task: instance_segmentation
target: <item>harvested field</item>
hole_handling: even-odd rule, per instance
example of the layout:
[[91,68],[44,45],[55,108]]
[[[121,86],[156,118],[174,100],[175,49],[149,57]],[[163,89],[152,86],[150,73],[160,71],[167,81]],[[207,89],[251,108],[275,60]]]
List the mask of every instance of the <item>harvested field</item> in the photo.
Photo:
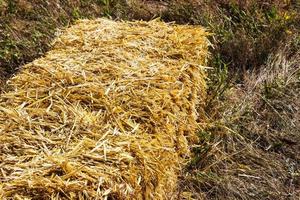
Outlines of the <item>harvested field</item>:
[[0,199],[12,198],[19,199],[168,199],[177,195],[177,176],[183,166],[189,159],[190,151],[189,146],[197,141],[196,130],[205,124],[205,118],[202,109],[206,95],[204,65],[206,64],[207,50],[209,43],[206,38],[207,34],[202,27],[167,24],[159,21],[141,22],[116,22],[105,19],[82,20],[64,31],[54,42],[53,49],[43,57],[24,66],[20,72],[9,80],[0,100],[0,168]]

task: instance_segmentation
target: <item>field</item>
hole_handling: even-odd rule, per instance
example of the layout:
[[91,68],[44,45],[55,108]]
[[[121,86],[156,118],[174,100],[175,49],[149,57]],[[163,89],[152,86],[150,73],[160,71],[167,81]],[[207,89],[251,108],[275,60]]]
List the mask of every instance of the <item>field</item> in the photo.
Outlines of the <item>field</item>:
[[151,20],[159,17],[162,21],[205,26],[211,34],[209,38],[212,44],[210,57],[207,71],[208,95],[205,104],[205,113],[209,125],[203,130],[196,132],[199,137],[199,142],[190,147],[193,153],[193,159],[186,167],[179,178],[180,197],[187,199],[299,199],[300,193],[300,69],[300,2],[296,0],[286,1],[220,0],[216,1],[194,0],[183,1],[179,0],[158,1],[126,0],[77,0],[55,1],[29,0],[0,0],[0,61],[1,89],[6,87],[5,81],[19,72],[24,64],[28,63],[42,56],[50,49],[53,38],[65,27],[69,26],[79,19],[105,17],[117,20]]

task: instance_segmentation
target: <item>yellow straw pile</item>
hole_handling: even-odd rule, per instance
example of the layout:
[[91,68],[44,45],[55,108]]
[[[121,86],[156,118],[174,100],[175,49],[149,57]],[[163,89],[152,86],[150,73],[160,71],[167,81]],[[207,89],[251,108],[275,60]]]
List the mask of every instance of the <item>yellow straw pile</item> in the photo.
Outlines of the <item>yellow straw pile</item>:
[[189,160],[189,145],[196,141],[195,132],[199,126],[198,121],[203,113],[199,112],[205,97],[205,76],[203,72],[203,66],[206,62],[208,42],[206,38],[207,34],[201,27],[183,26],[163,23],[158,21],[144,22],[117,22],[106,19],[80,20],[56,39],[51,50],[44,57],[24,66],[21,72],[8,81],[6,90],[0,97],[0,199],[168,199],[176,195],[177,185],[177,176],[182,166]]

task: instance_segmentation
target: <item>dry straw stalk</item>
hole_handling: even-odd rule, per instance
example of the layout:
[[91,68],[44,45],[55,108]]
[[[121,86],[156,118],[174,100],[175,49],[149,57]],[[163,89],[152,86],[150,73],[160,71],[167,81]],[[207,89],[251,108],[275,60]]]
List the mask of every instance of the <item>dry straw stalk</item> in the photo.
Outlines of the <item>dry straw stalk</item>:
[[82,20],[64,31],[55,41],[52,49],[44,57],[24,66],[20,72],[8,81],[6,91],[1,94],[0,103],[0,199],[7,199],[168,199],[177,193],[177,176],[182,166],[189,160],[189,145],[196,141],[195,131],[200,127],[197,121],[203,119],[201,109],[205,96],[205,77],[203,66],[206,62],[208,42],[206,38],[207,34],[201,27],[183,26],[154,21],[146,22],[117,22],[105,19]]

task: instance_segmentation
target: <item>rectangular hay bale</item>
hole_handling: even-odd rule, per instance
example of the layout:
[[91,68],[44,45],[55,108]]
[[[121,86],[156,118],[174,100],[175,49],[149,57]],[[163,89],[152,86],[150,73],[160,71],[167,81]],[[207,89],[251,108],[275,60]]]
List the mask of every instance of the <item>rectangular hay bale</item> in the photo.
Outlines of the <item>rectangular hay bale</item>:
[[203,28],[194,26],[168,24],[156,20],[148,22],[118,22],[106,19],[80,20],[57,37],[51,50],[43,57],[25,65],[19,73],[8,81],[6,90],[0,98],[0,198],[33,199],[169,199],[176,194],[178,173],[189,157],[189,144],[193,144],[197,139],[195,133],[199,126],[197,120],[201,121],[203,114],[201,110],[205,97],[205,75],[203,67],[206,63],[208,45],[207,34]]

